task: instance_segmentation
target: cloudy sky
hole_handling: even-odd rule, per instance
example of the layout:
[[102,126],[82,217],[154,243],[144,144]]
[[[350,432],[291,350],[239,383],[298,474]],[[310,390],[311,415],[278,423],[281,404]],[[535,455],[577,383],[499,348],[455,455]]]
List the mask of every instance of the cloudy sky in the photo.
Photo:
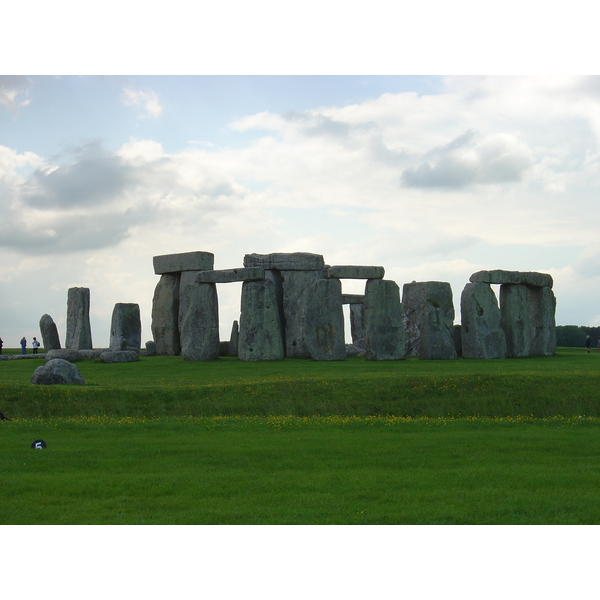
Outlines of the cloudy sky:
[[[396,283],[435,280],[451,282],[458,322],[460,294],[472,273],[482,269],[536,270],[554,276],[558,324],[600,325],[600,206],[599,199],[600,77],[568,76],[55,76],[0,76],[0,335],[8,347],[16,347],[21,336],[37,336],[39,318],[46,312],[54,318],[64,341],[67,289],[77,285],[91,288],[91,317],[94,346],[107,345],[113,306],[118,302],[137,302],[141,309],[144,341],[151,338],[150,319],[153,291],[158,279],[151,266],[154,255],[200,250],[214,252],[216,269],[241,267],[245,253],[308,252],[323,254],[327,264],[381,265]],[[239,318],[239,284],[219,285],[222,339],[228,338],[232,320]],[[362,292],[362,282],[344,282],[344,292]]]

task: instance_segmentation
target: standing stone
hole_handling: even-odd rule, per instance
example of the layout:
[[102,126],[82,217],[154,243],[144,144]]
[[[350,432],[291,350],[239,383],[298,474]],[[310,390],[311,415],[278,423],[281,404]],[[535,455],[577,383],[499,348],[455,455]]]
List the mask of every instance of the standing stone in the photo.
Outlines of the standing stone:
[[275,285],[272,280],[266,279],[261,281],[247,281],[242,284],[241,310],[239,328],[238,356],[241,361],[280,360],[284,358],[283,327],[277,301]]
[[219,355],[218,301],[216,283],[191,283],[182,288],[180,295],[179,325],[181,344],[181,354],[184,360],[197,361],[205,361],[217,359]]
[[482,358],[486,359],[505,358],[507,354],[506,339],[501,326],[501,314],[495,293],[488,283],[470,283],[465,286],[461,296],[462,350],[462,358]]
[[462,328],[460,324],[455,324],[453,327],[453,339],[458,358],[463,356],[462,351]]
[[156,356],[157,353],[156,348],[156,343],[152,340],[148,341],[147,341],[145,345],[146,349],[146,356]]
[[531,341],[530,350],[530,355],[537,355],[550,356],[554,354],[556,349],[556,339],[555,318],[556,300],[552,289],[547,286],[542,287],[527,287],[530,315],[530,337]]
[[139,353],[141,346],[141,322],[139,305],[134,303],[117,303],[114,308],[112,316],[109,346],[111,350],[133,350]]
[[314,271],[280,271],[281,276],[283,295],[283,310],[285,326],[285,352],[287,357],[308,358],[311,354],[304,339],[305,335],[306,315],[308,307],[307,293],[316,281],[323,279],[323,270]]
[[525,285],[515,284],[503,284],[500,288],[500,299],[501,323],[506,337],[507,351],[507,357],[524,357],[529,356],[531,347],[531,327],[529,309],[528,289]]
[[68,289],[67,313],[66,336],[66,348],[79,350],[84,349],[92,349],[92,342],[91,329],[89,317],[90,303],[90,292],[89,288],[79,288],[77,287]]
[[346,354],[344,335],[344,320],[340,279],[318,279],[310,287],[305,297],[306,305],[304,331],[304,341],[311,357],[315,360],[321,361],[334,360],[345,360]]
[[406,342],[399,288],[394,281],[378,279],[367,280],[365,291],[365,299],[363,307],[364,327],[366,358],[370,360],[400,360],[406,358]]
[[156,354],[161,355],[179,355],[181,351],[179,323],[180,285],[180,273],[170,273],[162,275],[155,289],[152,307],[152,319],[151,328],[153,337],[156,344]]
[[238,357],[239,341],[239,325],[237,320],[234,320],[232,326],[228,348],[228,356]]
[[47,351],[61,348],[57,327],[50,315],[45,314],[41,317],[39,325],[42,338],[42,345],[45,351]]
[[363,303],[358,304],[349,304],[350,321],[352,344],[359,347],[364,347],[365,338],[363,312]]
[[414,282],[404,285],[403,289],[402,306],[407,342],[407,354],[417,356],[422,359],[456,359],[457,355],[452,334],[454,315],[454,310],[451,287],[449,283],[432,281],[434,282]]

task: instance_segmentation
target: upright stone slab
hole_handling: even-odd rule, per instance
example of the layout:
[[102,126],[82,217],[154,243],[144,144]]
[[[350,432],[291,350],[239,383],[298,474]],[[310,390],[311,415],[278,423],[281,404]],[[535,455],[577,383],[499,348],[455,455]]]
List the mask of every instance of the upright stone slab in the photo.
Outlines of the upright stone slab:
[[183,286],[180,292],[179,327],[180,331],[182,359],[190,361],[206,361],[218,359],[219,353],[218,297],[215,283],[194,283]]
[[153,337],[156,344],[156,354],[161,355],[179,355],[181,351],[179,324],[180,286],[180,273],[171,273],[162,275],[155,289],[152,307],[152,319],[151,328]]
[[113,310],[111,326],[109,346],[111,350],[120,350],[124,351],[131,350],[135,351],[139,353],[141,348],[141,322],[139,305],[134,303],[117,303]]
[[360,346],[364,347],[365,337],[363,311],[363,302],[358,304],[350,304],[349,307],[351,334],[352,344],[360,347]]
[[507,354],[506,338],[501,326],[501,315],[496,296],[490,285],[486,283],[468,283],[461,294],[462,352],[463,358],[481,358],[486,359],[505,358]]
[[237,320],[234,320],[232,326],[230,335],[230,339],[228,343],[228,355],[230,356],[237,357],[239,352],[239,324]]
[[91,329],[89,317],[90,303],[90,288],[76,287],[68,289],[67,313],[66,336],[66,348],[79,350],[84,349],[92,349],[92,342]]
[[531,348],[531,326],[529,308],[528,288],[524,285],[512,284],[503,284],[500,288],[500,297],[501,325],[506,337],[507,351],[507,357],[513,358],[529,356]]
[[457,355],[452,334],[454,315],[454,308],[452,298],[452,291],[449,283],[432,281],[434,282],[412,282],[403,286],[402,306],[407,343],[407,354],[417,356],[422,359],[456,359]]
[[283,326],[277,304],[275,285],[272,280],[267,279],[259,281],[245,281],[242,286],[241,309],[239,332],[238,356],[241,361],[280,360],[284,358]]
[[363,307],[366,358],[370,360],[400,360],[406,358],[406,342],[399,288],[397,284],[393,281],[378,279],[367,280],[365,291],[365,299]]
[[342,304],[341,284],[339,279],[318,279],[309,288],[306,295],[306,302],[304,340],[309,353],[312,358],[319,361],[345,360],[346,354],[344,335],[344,320]]
[[316,282],[323,279],[323,271],[280,271],[283,295],[283,310],[285,326],[285,352],[287,357],[302,358],[312,357],[310,351],[306,343],[305,338],[306,314],[309,309],[309,301],[307,297],[308,291]]
[[530,329],[530,355],[537,355],[550,356],[554,354],[556,349],[556,337],[555,318],[556,300],[553,292],[550,287],[527,287],[529,307]]
[[61,349],[61,346],[57,327],[51,316],[45,313],[41,318],[39,324],[42,340],[42,346],[46,352],[50,350]]

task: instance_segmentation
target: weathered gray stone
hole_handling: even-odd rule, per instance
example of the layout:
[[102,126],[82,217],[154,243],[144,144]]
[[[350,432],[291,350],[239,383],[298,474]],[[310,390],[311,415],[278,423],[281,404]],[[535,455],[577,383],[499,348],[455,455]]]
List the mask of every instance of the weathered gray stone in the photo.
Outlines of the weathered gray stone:
[[236,357],[238,356],[239,342],[239,325],[237,320],[234,320],[232,326],[228,348],[228,355]]
[[284,340],[286,357],[303,358],[309,358],[311,355],[305,341],[306,312],[310,309],[307,297],[308,291],[316,281],[323,279],[323,271],[279,271],[282,290],[283,315],[285,326]]
[[556,339],[555,316],[556,300],[552,289],[548,287],[528,287],[528,296],[530,315],[530,355],[537,355],[550,356],[554,354],[556,349]]
[[89,349],[93,348],[89,316],[90,304],[90,288],[76,287],[68,289],[67,312],[66,335],[66,341],[65,346],[69,349]]
[[141,346],[141,322],[139,305],[134,303],[117,303],[114,308],[112,316],[109,347],[113,350],[134,350],[139,353]]
[[57,327],[50,315],[44,314],[41,318],[39,324],[42,340],[42,346],[46,352],[47,351],[61,348],[61,346]]
[[151,328],[153,337],[156,344],[156,354],[161,355],[179,355],[181,350],[179,327],[180,279],[180,275],[176,273],[162,275],[155,289],[152,307],[152,319]]
[[262,267],[249,267],[245,268],[221,270],[200,271],[195,278],[195,282],[200,283],[220,283],[239,282],[257,280],[262,280],[265,276],[265,269]]
[[378,279],[371,279],[366,282],[365,295],[365,301],[363,305],[363,315],[366,356],[367,360],[400,360],[406,358],[406,341],[399,288],[394,281]]
[[181,345],[181,354],[184,360],[197,361],[206,361],[218,358],[219,350],[218,302],[216,284],[212,283],[194,283],[183,286],[180,292],[180,301],[179,322]]
[[526,285],[542,287],[552,287],[553,283],[552,277],[548,274],[536,272],[527,272],[496,270],[487,270],[474,273],[470,278],[470,282],[475,283],[479,282],[493,284],[505,284]]
[[342,294],[342,303],[346,305],[347,304],[360,304],[364,303],[364,294]]
[[453,327],[453,339],[455,347],[458,357],[462,357],[462,328],[460,324],[455,324]]
[[34,372],[31,379],[31,383],[37,385],[68,384],[74,384],[85,385],[85,381],[78,368],[70,362],[59,358],[55,358],[46,362],[43,366],[38,367]]
[[500,297],[501,325],[506,337],[507,351],[507,357],[512,358],[529,356],[531,347],[531,328],[529,308],[528,288],[524,285],[504,284],[500,288]]
[[269,279],[258,281],[247,281],[242,284],[241,310],[239,326],[238,358],[243,361],[274,360],[281,360],[285,356],[283,336],[283,325],[274,282]]
[[79,350],[77,351],[79,358],[83,360],[88,359],[86,360],[91,360],[99,358],[102,353],[108,349],[85,349],[83,350]]
[[151,341],[147,341],[145,345],[146,349],[146,356],[156,356],[157,353],[156,344],[153,340],[149,340]]
[[461,294],[462,358],[481,358],[485,359],[502,358],[507,357],[507,350],[505,334],[501,326],[501,314],[495,292],[488,283],[468,283]]
[[350,304],[349,307],[351,334],[352,344],[359,346],[364,347],[365,333],[364,329],[363,308],[363,303],[358,304]]
[[163,255],[153,257],[153,263],[155,274],[175,273],[185,271],[190,271],[211,270],[214,266],[214,254],[208,252],[197,251],[193,252]]
[[379,266],[364,266],[342,265],[338,265],[334,266],[331,266],[326,270],[326,278],[355,279],[381,279],[384,277],[385,271],[383,267]]
[[422,359],[453,359],[457,358],[452,332],[454,316],[454,308],[452,298],[452,291],[449,283],[432,281],[433,282],[412,282],[403,286],[402,306],[407,344],[407,354],[411,356],[417,356]]
[[304,340],[310,355],[315,361],[346,360],[346,351],[344,337],[344,320],[341,293],[341,284],[339,279],[317,279],[308,290],[306,297]]
[[83,360],[83,357],[81,357],[78,350],[66,349],[54,349],[46,352],[45,356],[45,360],[47,361],[59,358],[65,360],[69,362],[75,362],[79,360]]
[[322,255],[300,252],[295,253],[283,253],[259,254],[247,254],[244,258],[244,267],[262,267],[266,269],[289,270],[287,271],[302,270],[319,270],[325,267],[324,260]]
[[366,351],[364,347],[359,346],[352,344],[346,344],[345,349],[346,347],[346,357],[362,356],[366,356]]
[[109,349],[102,352],[99,357],[99,360],[104,363],[115,363],[134,362],[139,361],[139,352],[132,350],[117,350]]

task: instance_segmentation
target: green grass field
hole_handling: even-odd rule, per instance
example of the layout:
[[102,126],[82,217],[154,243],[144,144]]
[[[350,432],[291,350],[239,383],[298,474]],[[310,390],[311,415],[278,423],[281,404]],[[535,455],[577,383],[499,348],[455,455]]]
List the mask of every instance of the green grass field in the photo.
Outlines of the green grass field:
[[[87,386],[34,386],[28,381],[41,360],[0,361],[0,411],[13,420],[0,422],[0,454],[3,458],[3,484],[0,490],[0,524],[599,524],[600,519],[600,354],[578,349],[559,349],[554,357],[488,361],[471,360],[374,362],[359,358],[334,363],[305,360],[248,363],[226,358],[210,363],[188,363],[176,357],[147,357],[136,363],[110,365],[92,361],[77,362]],[[49,446],[44,450],[31,450],[31,443],[41,437]]]

